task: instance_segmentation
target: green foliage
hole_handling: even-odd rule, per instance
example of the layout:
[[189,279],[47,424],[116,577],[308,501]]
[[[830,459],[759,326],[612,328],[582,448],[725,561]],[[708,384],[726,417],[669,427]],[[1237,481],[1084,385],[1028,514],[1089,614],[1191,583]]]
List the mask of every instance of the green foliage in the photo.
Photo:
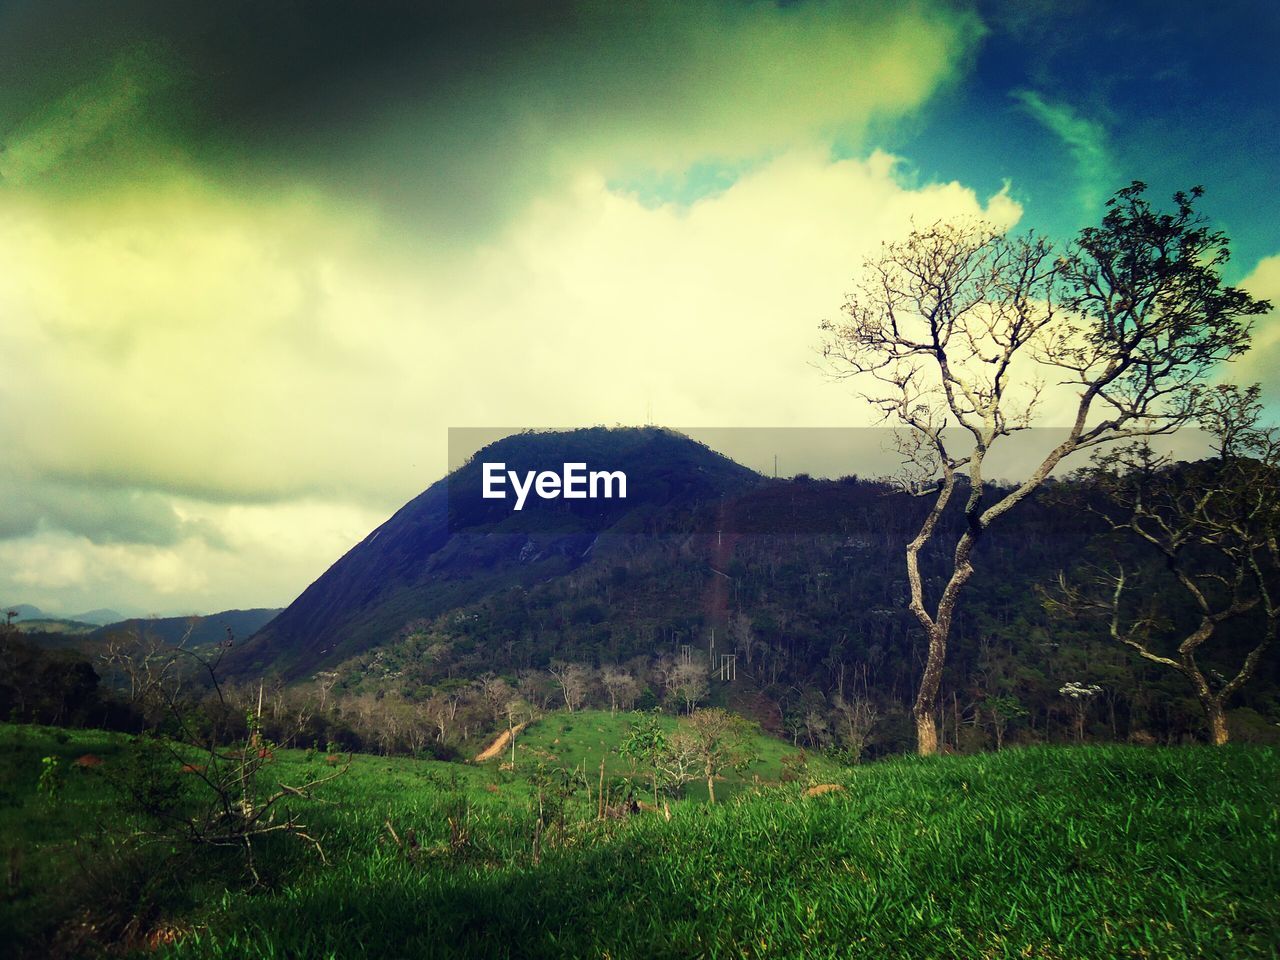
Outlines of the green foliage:
[[118,762],[114,763],[106,774],[107,782],[119,795],[120,802],[151,821],[167,821],[177,813],[182,798],[181,765],[155,736],[146,735],[130,739],[122,751]]
[[638,763],[651,766],[667,744],[667,735],[660,720],[654,712],[640,712],[635,715],[630,729],[620,746],[620,751],[623,756],[634,760]]
[[[566,802],[564,831],[534,859],[527,781],[495,784],[492,770],[408,759],[359,757],[312,819],[331,857],[329,867],[283,843],[262,855],[278,882],[268,890],[212,888],[201,860],[156,891],[137,935],[173,930],[176,941],[159,952],[165,957],[598,957],[631,958],[698,956],[924,958],[1094,958],[1271,957],[1280,932],[1273,905],[1280,894],[1280,824],[1274,802],[1280,755],[1271,749],[1229,745],[1221,749],[1033,748],[972,757],[902,758],[851,769],[829,780],[847,789],[808,799],[799,785],[766,786],[712,807],[700,802],[673,804],[671,821],[645,813],[622,821],[595,822],[579,791]],[[78,869],[68,841],[108,828],[124,830],[91,775],[71,777],[58,809],[44,809],[34,792],[39,757],[94,751],[109,766],[117,762],[121,741],[77,732],[63,752],[40,730],[18,751],[11,729],[1,729],[0,830],[23,847],[31,873],[17,896],[0,906],[0,935],[44,957],[40,931],[65,929],[72,913],[52,914],[54,895]],[[412,830],[421,854],[410,859],[386,839],[389,820],[403,839]],[[308,764],[302,752],[279,751],[282,775],[297,778]],[[142,881],[145,863],[115,867],[123,886]],[[465,850],[451,853],[463,797]]]
[[41,771],[37,786],[37,790],[43,799],[50,803],[55,802],[60,794],[64,780],[59,758],[55,756],[44,756],[41,761]]
[[1024,717],[1029,713],[1022,704],[1018,697],[1009,695],[986,697],[983,704],[993,715],[1002,720],[1008,721]]
[[658,803],[659,777],[659,761],[663,753],[667,748],[669,739],[661,721],[654,711],[636,713],[629,731],[619,747],[620,754],[648,772],[654,803]]
[[791,782],[802,781],[806,778],[808,769],[808,761],[806,755],[802,752],[784,756],[781,760],[783,771],[780,778],[782,782]]

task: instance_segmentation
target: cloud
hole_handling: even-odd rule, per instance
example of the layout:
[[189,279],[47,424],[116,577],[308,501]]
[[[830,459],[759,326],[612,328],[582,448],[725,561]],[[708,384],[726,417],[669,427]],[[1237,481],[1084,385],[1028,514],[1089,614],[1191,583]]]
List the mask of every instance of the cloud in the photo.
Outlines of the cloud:
[[1273,413],[1280,413],[1280,349],[1280,316],[1275,308],[1280,305],[1280,253],[1262,259],[1250,274],[1237,284],[1257,298],[1270,301],[1273,306],[1272,312],[1255,319],[1251,349],[1240,359],[1223,369],[1222,374],[1224,379],[1241,384],[1261,383],[1263,390],[1263,401]]
[[957,183],[909,184],[897,159],[866,148],[859,159],[832,162],[829,143],[859,144],[870,123],[914,113],[962,68],[983,30],[975,15],[929,0],[892,5],[846,0],[784,4],[686,0],[325,5],[121,1],[108,18],[68,16],[80,3],[0,7],[0,381],[0,496],[0,593],[55,607],[110,605],[185,610],[286,602],[392,510],[444,473],[448,426],[640,422],[647,407],[668,424],[858,423],[861,409],[812,369],[818,322],[836,311],[860,256],[916,220],[984,212],[1007,224],[1021,213],[1004,192],[984,199]]
[[[20,462],[39,475],[219,499],[267,501],[338,492],[382,504],[420,481],[422,466],[442,464],[442,429],[458,423],[563,423],[636,418],[650,398],[663,418],[699,422],[823,415],[826,398],[808,367],[816,323],[835,309],[860,256],[917,220],[984,212],[982,201],[956,183],[906,189],[887,154],[835,163],[816,150],[787,154],[693,207],[648,206],[585,170],[570,190],[540,200],[487,248],[438,262],[360,213],[311,194],[231,197],[192,176],[155,189],[32,207],[13,205],[0,230],[0,253],[13,268],[0,281],[0,310],[19,320],[0,331],[0,346],[9,362],[0,427]],[[991,198],[985,212],[1007,224],[1020,210],[1003,193]],[[771,393],[744,382],[745,375],[811,383]]]
[[97,483],[66,483],[50,477],[39,477],[36,482],[5,476],[0,478],[0,539],[25,536],[48,530],[64,531],[79,535],[96,544],[126,543],[171,546],[186,536],[199,534],[213,540],[217,532],[209,529],[184,528],[184,523],[175,511],[170,497],[158,491],[104,487]]
[[105,597],[114,600],[118,608],[164,613],[207,613],[234,607],[272,606],[285,604],[385,516],[345,504],[307,500],[269,506],[211,505],[176,499],[173,504],[189,535],[164,545],[120,541],[99,542],[54,528],[0,541],[0,591],[9,598],[21,597],[44,609],[63,612],[100,605]]
[[[912,112],[953,75],[982,33],[976,16],[927,0],[889,6],[864,0],[779,4],[686,0],[659,0],[622,4],[597,0],[535,5],[508,0],[477,3],[339,4],[303,11],[294,4],[166,4],[164,15],[142,0],[125,0],[98,35],[78,33],[70,18],[29,10],[0,15],[0,61],[23,66],[13,88],[36,93],[0,107],[0,134],[7,147],[7,179],[43,188],[100,190],[104,185],[143,177],[177,157],[236,181],[307,183],[381,208],[417,229],[476,239],[498,229],[530,197],[569,182],[584,163],[617,178],[678,173],[702,162],[752,160],[836,133],[854,141],[872,119]],[[5,113],[18,121],[5,133]]]
[[1016,90],[1011,94],[1027,111],[1030,115],[1061,140],[1068,149],[1076,166],[1077,180],[1077,193],[1082,213],[1091,216],[1100,210],[1104,199],[1115,184],[1115,169],[1108,150],[1108,137],[1103,125],[1080,115],[1070,106],[1064,103],[1047,101],[1037,92],[1030,90]]
[[0,183],[9,188],[27,185],[83,159],[88,152],[132,153],[137,147],[138,134],[127,135],[128,129],[139,124],[148,102],[171,82],[160,54],[141,45],[120,52],[100,77],[78,85],[48,105],[37,109],[6,133],[0,159]]
[[[658,421],[685,425],[841,425],[865,422],[865,410],[813,368],[818,322],[837,312],[859,259],[912,222],[985,214],[1007,226],[1021,214],[1005,193],[984,200],[959,184],[904,185],[896,158],[880,153],[835,163],[820,149],[789,151],[745,175],[728,189],[690,205],[644,203],[587,169],[565,190],[538,199],[489,245],[437,260],[364,210],[310,193],[240,194],[217,189],[194,173],[175,178],[163,188],[9,205],[0,226],[0,254],[13,268],[0,277],[0,311],[17,320],[0,328],[0,433],[14,476],[43,489],[117,491],[103,496],[95,514],[80,513],[50,500],[43,509],[48,520],[30,543],[45,543],[42,563],[0,565],[0,581],[17,569],[80,570],[90,584],[123,541],[180,559],[205,573],[183,581],[202,600],[193,606],[263,603],[261,571],[268,566],[297,578],[273,602],[283,602],[445,467],[448,427],[462,425],[556,426],[641,421],[650,404]],[[308,525],[343,530],[323,544],[287,540],[297,503],[318,503]],[[269,556],[269,540],[291,543],[291,561]],[[150,574],[155,604],[136,591],[135,605],[155,606],[162,578]],[[79,536],[71,541],[42,540],[55,526]],[[245,530],[275,530],[265,541],[254,540]]]

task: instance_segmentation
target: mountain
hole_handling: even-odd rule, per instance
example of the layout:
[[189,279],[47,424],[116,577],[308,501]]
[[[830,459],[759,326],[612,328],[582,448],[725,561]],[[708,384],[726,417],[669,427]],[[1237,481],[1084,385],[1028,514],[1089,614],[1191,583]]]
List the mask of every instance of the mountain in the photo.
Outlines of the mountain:
[[156,639],[166,644],[175,645],[186,639],[187,646],[197,647],[226,641],[228,631],[236,638],[247,637],[267,623],[281,611],[277,608],[254,608],[246,610],[229,610],[209,615],[156,618],[132,618],[105,625],[91,631],[85,640],[88,644],[101,645],[115,638],[132,636]]
[[76,620],[45,617],[16,619],[14,623],[20,632],[31,634],[59,635],[67,637],[80,637],[91,633],[95,628],[94,624]]
[[[698,511],[712,509],[721,498],[763,482],[761,476],[679,433],[656,428],[589,429],[517,434],[492,443],[464,465],[414,498],[338,561],[280,614],[225,661],[232,675],[278,670],[292,680],[394,639],[407,624],[442,613],[507,588],[530,585],[566,575],[582,565],[599,542],[670,529]],[[621,471],[626,475],[627,497],[539,500],[533,495],[518,512],[513,501],[483,498],[484,463],[500,463],[520,477],[533,470],[558,470],[566,463],[585,463],[588,470]]]
[[33,605],[27,604],[12,604],[4,606],[3,612],[7,615],[10,611],[17,614],[13,618],[15,622],[26,620],[50,619],[54,616]]
[[124,615],[112,609],[100,608],[81,613],[66,615],[51,613],[29,604],[12,604],[3,607],[3,612],[16,611],[15,622],[32,621],[42,621],[94,626],[102,626],[126,619]]
[[98,608],[86,612],[74,614],[67,618],[65,618],[76,622],[92,624],[98,626],[103,626],[122,621],[126,619],[125,615],[115,610],[107,608]]

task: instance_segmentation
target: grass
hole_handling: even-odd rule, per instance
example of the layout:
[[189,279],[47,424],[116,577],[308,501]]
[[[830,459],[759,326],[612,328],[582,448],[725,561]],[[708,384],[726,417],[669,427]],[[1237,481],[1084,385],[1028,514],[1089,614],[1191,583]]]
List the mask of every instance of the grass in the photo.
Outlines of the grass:
[[[1280,831],[1276,804],[1280,758],[1271,748],[1046,747],[970,757],[902,758],[843,771],[844,791],[805,799],[801,783],[740,790],[732,802],[712,807],[693,801],[674,805],[671,822],[648,815],[624,821],[586,822],[586,798],[571,799],[566,825],[545,833],[535,862],[530,789],[518,779],[500,780],[493,769],[364,756],[325,794],[333,803],[308,810],[308,821],[324,835],[331,867],[286,842],[263,853],[272,871],[267,890],[207,882],[170,899],[153,926],[174,936],[158,955],[177,957],[674,957],[1075,958],[1274,957],[1280,938]],[[25,847],[24,863],[49,862],[53,873],[31,874],[0,916],[16,935],[29,934],[66,866],[71,836],[110,806],[92,771],[71,779],[53,806],[35,797],[41,750],[73,757],[91,748],[110,764],[118,744],[103,734],[79,733],[57,745],[48,731],[25,727],[25,744],[14,748],[11,728],[1,732],[5,844]],[[403,835],[414,828],[421,850],[411,858],[387,838],[387,820]],[[550,725],[535,735],[560,740],[566,761],[581,718],[575,713],[568,731]],[[297,778],[316,760],[281,751],[281,778]],[[596,717],[587,730],[607,742],[614,731]],[[450,817],[464,826],[465,842],[451,843]],[[601,744],[589,739],[579,745],[589,762]]]
[[[621,753],[620,748],[630,729],[632,715],[626,712],[612,713],[600,710],[583,710],[572,713],[556,712],[544,716],[516,737],[516,767],[520,768],[544,759],[572,770],[581,769],[595,784],[601,759],[605,760],[605,777],[615,779],[634,779],[641,787],[648,782],[646,770],[634,767]],[[717,786],[717,797],[722,800],[733,796],[757,781],[779,781],[784,775],[783,757],[798,757],[802,750],[776,738],[761,734],[751,738],[751,749],[756,759],[743,770],[726,774],[724,787]],[[804,760],[805,776],[816,782],[837,777],[841,769],[820,755],[807,753]],[[706,784],[690,783],[687,791],[689,798],[706,800]],[[677,729],[676,717],[663,715],[658,719],[668,735]],[[496,768],[510,760],[510,751],[503,751],[502,755],[486,763],[486,767]]]

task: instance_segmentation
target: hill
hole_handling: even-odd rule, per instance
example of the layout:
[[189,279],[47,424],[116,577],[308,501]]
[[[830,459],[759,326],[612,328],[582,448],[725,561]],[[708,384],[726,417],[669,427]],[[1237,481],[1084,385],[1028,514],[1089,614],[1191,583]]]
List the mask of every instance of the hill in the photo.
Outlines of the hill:
[[52,615],[33,605],[21,603],[17,604],[8,604],[3,607],[6,615],[10,613],[16,614],[13,618],[14,622],[33,619],[52,619]]
[[227,639],[228,630],[235,637],[247,637],[268,622],[280,612],[278,608],[254,608],[245,610],[228,610],[208,615],[154,618],[133,618],[109,624],[90,631],[86,639],[89,644],[100,646],[117,637],[135,637],[152,638],[169,645],[175,645],[185,640],[188,646],[197,647],[221,643]]
[[95,624],[74,619],[33,618],[16,620],[14,624],[21,632],[31,634],[63,635],[69,637],[85,636],[98,628]]
[[[644,788],[644,770],[637,771],[619,750],[637,716],[625,711],[614,713],[604,710],[582,710],[571,713],[558,711],[544,715],[522,730],[516,739],[516,769],[529,769],[540,761],[572,770],[581,770],[594,779],[603,759],[607,778],[612,779],[631,777]],[[786,778],[806,777],[829,780],[841,774],[843,768],[819,755],[809,755],[781,739],[757,732],[749,738],[752,762],[743,769],[726,775],[727,789],[717,786],[717,798],[724,799],[732,796],[752,781],[778,782]],[[505,749],[484,764],[489,769],[504,766],[510,762],[511,752]],[[660,715],[655,720],[669,736],[677,729],[677,717]],[[706,786],[696,781],[688,787],[688,795],[706,799]]]
[[[872,700],[879,712],[868,753],[876,757],[909,747],[912,735],[906,711],[919,677],[918,625],[907,608],[903,546],[917,530],[925,502],[877,481],[763,478],[678,435],[662,431],[594,431],[510,436],[410,503],[339,561],[283,613],[230,657],[233,672],[255,679],[273,671],[295,681],[334,671],[333,698],[365,698],[363,705],[328,720],[325,735],[346,743],[381,743],[379,711],[424,711],[436,696],[456,711],[460,692],[485,674],[497,674],[541,709],[563,703],[546,670],[557,660],[593,670],[588,705],[607,706],[602,669],[621,669],[635,681],[637,706],[676,709],[674,665],[685,660],[708,667],[710,687],[702,701],[749,715],[772,733],[813,748],[841,742],[850,691]],[[994,746],[991,697],[1016,697],[1022,714],[1010,729],[1022,743],[1075,738],[1074,719],[1059,690],[1070,681],[1096,682],[1105,692],[1088,719],[1090,737],[1175,741],[1197,735],[1204,714],[1180,676],[1139,662],[1095,623],[1052,617],[1038,590],[1069,572],[1116,560],[1158,582],[1163,568],[1138,545],[1108,547],[1101,525],[1066,483],[1046,485],[978,545],[973,576],[956,619],[943,692],[946,743],[965,750]],[[492,459],[519,466],[574,457],[597,464],[603,452],[644,478],[648,498],[522,514],[478,496],[480,463]],[[1260,743],[1274,740],[1280,658],[1268,657],[1234,703],[1236,732]],[[921,559],[924,581],[934,590],[949,567],[948,549],[963,522],[956,499]],[[1257,618],[1225,626],[1203,661],[1228,676],[1250,645]],[[450,735],[484,736],[494,719],[469,693]],[[1175,585],[1162,590],[1172,638],[1197,615]],[[737,658],[731,681],[718,674],[724,656]]]
[[79,622],[87,623],[99,626],[104,626],[127,619],[125,615],[113,609],[107,608],[97,608],[92,610],[70,615],[68,619]]
[[[587,563],[600,542],[680,528],[693,513],[759,481],[758,475],[682,435],[656,428],[592,429],[512,435],[484,448],[469,462],[413,499],[339,560],[282,613],[230,656],[226,664],[231,673],[254,674],[276,669],[290,679],[305,676],[395,638],[409,624],[502,592],[565,576]],[[512,510],[512,502],[483,498],[482,464],[497,461],[519,474],[579,461],[593,468],[626,473],[627,498],[531,501],[522,511]]]
[[[250,885],[235,860],[177,842],[123,847],[134,826],[122,791],[109,788],[142,745],[98,731],[60,731],[0,726],[0,829],[6,837],[10,894],[0,906],[0,933],[15,957],[111,955],[142,947],[174,957],[676,957],[1063,958],[1273,957],[1278,936],[1274,785],[1280,775],[1280,754],[1265,748],[1042,747],[969,757],[899,758],[843,771],[844,790],[806,799],[805,781],[746,789],[732,802],[710,807],[699,800],[672,801],[671,820],[646,814],[602,822],[581,784],[535,786],[526,768],[512,772],[419,760],[357,755],[349,771],[297,810],[326,852],[325,862],[300,844],[264,843],[256,864],[273,882]],[[300,783],[328,771],[323,755],[279,750],[269,770],[271,782]],[[40,794],[45,757],[66,771],[56,804]],[[74,766],[86,752],[102,761],[96,768]],[[182,788],[200,790],[198,778],[185,777]]]
[[15,623],[35,621],[51,624],[78,624],[93,627],[102,626],[126,619],[123,615],[112,609],[101,608],[65,616],[50,613],[30,604],[11,604],[3,607],[0,615],[12,611],[16,612]]

